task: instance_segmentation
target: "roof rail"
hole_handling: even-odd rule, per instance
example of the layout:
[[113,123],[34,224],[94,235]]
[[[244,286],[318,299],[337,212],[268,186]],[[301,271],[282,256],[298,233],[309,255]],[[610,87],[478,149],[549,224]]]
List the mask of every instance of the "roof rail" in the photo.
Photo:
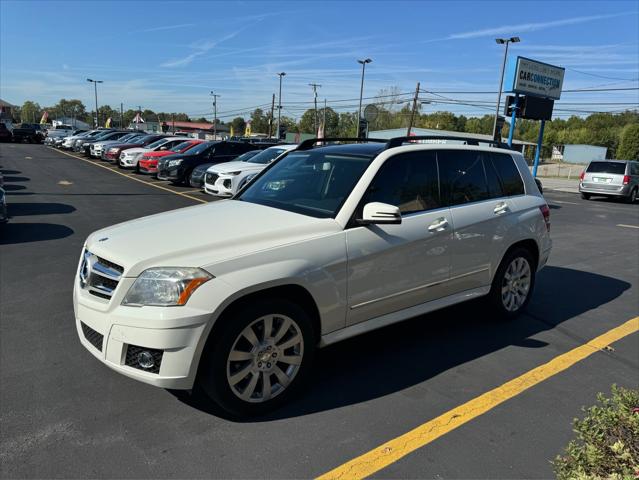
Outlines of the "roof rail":
[[486,140],[469,137],[440,135],[423,135],[419,136],[411,136],[395,137],[387,141],[386,149],[397,147],[402,145],[406,142],[410,142],[412,140],[450,140],[466,142],[467,145],[473,145],[477,146],[481,143],[483,143],[501,148],[512,150],[513,149],[504,143],[492,140]]
[[303,150],[308,150],[312,148],[316,143],[324,143],[338,141],[366,142],[385,143],[389,141],[385,139],[367,138],[343,137],[331,137],[327,138],[313,138],[302,141],[299,145],[296,150],[298,151]]

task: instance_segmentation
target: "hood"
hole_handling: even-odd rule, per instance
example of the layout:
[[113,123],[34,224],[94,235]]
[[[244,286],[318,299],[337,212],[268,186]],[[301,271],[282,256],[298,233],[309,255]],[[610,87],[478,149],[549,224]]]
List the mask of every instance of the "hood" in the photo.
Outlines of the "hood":
[[139,148],[131,148],[126,150],[126,154],[129,155],[139,154],[144,153],[148,151],[150,151],[150,149],[142,147],[137,147]]
[[142,145],[138,143],[117,143],[109,145],[110,148],[126,148],[128,149]]
[[235,171],[240,171],[244,172],[251,171],[259,171],[265,168],[269,164],[262,164],[239,161],[232,161],[213,165],[207,170],[210,172],[219,174],[228,173]]
[[337,232],[342,229],[334,219],[320,219],[256,204],[234,200],[222,200],[215,202],[166,212],[126,222],[94,232],[87,240],[87,247],[92,253],[124,267],[124,277],[135,277],[148,268],[160,266],[207,267],[215,275],[214,264],[263,250]]

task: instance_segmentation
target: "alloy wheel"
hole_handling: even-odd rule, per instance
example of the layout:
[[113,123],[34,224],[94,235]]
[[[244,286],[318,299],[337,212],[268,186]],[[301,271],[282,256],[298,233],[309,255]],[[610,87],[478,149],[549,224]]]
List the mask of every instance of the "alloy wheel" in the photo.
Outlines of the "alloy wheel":
[[529,263],[524,257],[516,257],[509,265],[504,275],[501,291],[501,297],[504,308],[510,312],[515,312],[525,303],[529,293],[531,284],[531,271]]
[[246,402],[259,403],[268,401],[282,393],[291,383],[299,371],[304,353],[304,340],[299,325],[287,315],[271,314],[259,318],[247,326],[238,336],[234,342],[227,359],[226,371],[228,384],[235,395]]

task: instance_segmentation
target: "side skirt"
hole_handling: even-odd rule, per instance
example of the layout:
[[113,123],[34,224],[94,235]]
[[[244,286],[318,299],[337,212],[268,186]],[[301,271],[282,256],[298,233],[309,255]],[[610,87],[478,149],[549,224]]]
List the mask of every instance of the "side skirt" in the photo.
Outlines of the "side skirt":
[[479,288],[468,290],[435,300],[417,305],[406,309],[386,314],[327,334],[322,336],[319,346],[322,347],[336,343],[343,340],[399,322],[421,315],[469,300],[489,294],[490,286],[487,286]]

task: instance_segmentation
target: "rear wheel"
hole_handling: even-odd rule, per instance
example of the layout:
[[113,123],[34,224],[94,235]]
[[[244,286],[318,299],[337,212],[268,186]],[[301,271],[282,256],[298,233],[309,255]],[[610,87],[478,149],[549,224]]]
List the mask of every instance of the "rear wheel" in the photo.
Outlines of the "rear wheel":
[[626,203],[632,204],[636,202],[637,196],[637,187],[636,187],[631,190],[630,194],[626,197],[625,198]]
[[314,354],[315,344],[311,319],[299,305],[285,300],[275,299],[254,302],[247,304],[232,312],[229,317],[220,320],[224,322],[209,340],[201,364],[198,380],[208,396],[229,413],[241,416],[248,416],[266,413],[287,401],[301,386],[310,368]]
[[534,287],[536,266],[532,254],[527,248],[517,247],[506,254],[495,275],[488,298],[500,318],[511,319],[515,317],[526,308],[531,298]]
[[582,191],[581,196],[581,198],[585,200],[589,200],[591,196],[591,195],[587,193],[583,193]]

